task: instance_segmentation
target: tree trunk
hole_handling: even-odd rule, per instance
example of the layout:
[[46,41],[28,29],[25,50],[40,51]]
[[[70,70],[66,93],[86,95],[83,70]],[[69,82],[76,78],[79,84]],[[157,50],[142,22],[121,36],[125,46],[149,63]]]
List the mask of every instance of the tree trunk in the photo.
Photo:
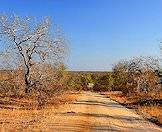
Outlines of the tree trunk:
[[25,93],[28,93],[30,85],[26,76],[25,77]]
[[25,79],[25,93],[28,93],[29,92],[30,84],[29,73],[30,71],[28,66],[26,64],[26,68]]

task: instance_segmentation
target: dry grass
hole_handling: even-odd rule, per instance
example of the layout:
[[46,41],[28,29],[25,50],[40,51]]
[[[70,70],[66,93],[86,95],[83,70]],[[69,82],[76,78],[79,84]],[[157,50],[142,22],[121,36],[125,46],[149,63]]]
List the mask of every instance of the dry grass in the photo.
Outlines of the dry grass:
[[[27,130],[31,129],[32,130],[37,129],[36,125],[37,127],[38,125],[40,130],[41,128],[40,129],[41,124],[40,121],[45,118],[49,113],[54,112],[61,106],[67,103],[70,103],[76,99],[76,95],[72,92],[68,91],[61,95],[53,98],[50,103],[46,104],[42,109],[36,109],[38,108],[31,106],[33,105],[26,105],[27,104],[30,102],[32,104],[33,102],[33,101],[25,99],[26,98],[21,99],[21,101],[17,99],[14,100],[15,101],[10,102],[7,98],[3,100],[5,100],[11,103],[5,104],[2,106],[1,104],[0,113],[0,131],[14,131],[18,130],[19,131],[27,129]],[[23,103],[21,102],[25,102],[24,109],[23,107],[18,105],[19,104]],[[30,108],[33,107],[32,109]],[[13,97],[12,99],[13,100]],[[34,129],[33,128],[34,126]]]
[[[6,96],[0,95],[0,108],[5,109],[11,109],[28,110],[32,110],[37,109],[39,104],[38,103],[38,98],[35,96],[28,95],[24,96],[26,95],[21,96],[17,95],[18,96]],[[64,104],[68,102],[73,101],[75,97],[72,91],[64,91],[64,92],[57,94],[50,98],[45,103],[42,107],[42,108],[51,106],[55,106],[56,107],[62,104]]]
[[[110,98],[127,107],[135,110],[136,112],[152,122],[156,123],[158,125],[162,126],[162,106],[161,102],[159,103],[154,102],[157,100],[162,100],[162,93],[160,94],[160,98],[156,99],[158,98],[151,99],[150,97],[144,97],[144,95],[143,94],[129,97],[125,96],[120,92],[116,91],[112,92],[105,92],[100,94],[106,95],[105,96]],[[144,98],[149,100],[150,102],[151,103],[147,103],[147,101],[144,103],[140,100],[144,99]]]

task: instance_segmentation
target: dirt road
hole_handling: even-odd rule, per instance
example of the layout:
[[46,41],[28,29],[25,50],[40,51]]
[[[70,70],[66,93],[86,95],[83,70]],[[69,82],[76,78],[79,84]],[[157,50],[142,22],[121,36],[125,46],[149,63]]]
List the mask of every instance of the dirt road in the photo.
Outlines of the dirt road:
[[38,116],[39,114],[39,118],[35,119],[34,118],[34,123],[29,123],[27,127],[28,130],[34,130],[32,129],[39,130],[48,131],[61,132],[63,131],[68,132],[81,132],[106,131],[121,131],[134,132],[138,131],[151,132],[158,132],[162,131],[162,128],[159,127],[145,120],[140,116],[136,114],[130,110],[122,106],[116,102],[104,97],[103,96],[96,93],[88,92],[84,92],[80,94],[78,94],[77,99],[74,103],[67,104],[63,106],[62,106],[58,109],[54,109],[52,108],[43,112],[44,111],[39,111]]
[[[47,122],[51,123],[51,129],[54,128],[53,130],[58,131],[82,131],[80,132],[87,131],[127,131],[131,132],[138,131],[146,131],[144,132],[150,131],[154,132],[158,131],[162,131],[160,128],[145,120],[140,116],[136,114],[130,110],[122,106],[116,102],[104,97],[101,95],[95,93],[89,92],[85,92],[83,93],[78,95],[77,101],[71,104],[68,104],[64,106],[57,111],[56,110],[55,116],[50,116],[46,118]],[[46,120],[43,121],[46,122]]]

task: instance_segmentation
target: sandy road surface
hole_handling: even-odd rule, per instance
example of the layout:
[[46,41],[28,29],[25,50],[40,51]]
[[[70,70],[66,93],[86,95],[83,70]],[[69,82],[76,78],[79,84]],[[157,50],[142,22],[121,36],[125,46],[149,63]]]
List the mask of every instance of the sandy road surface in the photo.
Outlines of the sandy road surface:
[[90,92],[85,92],[83,93],[78,95],[77,101],[71,104],[66,105],[61,108],[57,111],[56,110],[55,116],[50,116],[46,118],[47,120],[48,121],[44,120],[44,122],[49,122],[48,126],[54,129],[52,130],[59,131],[93,131],[127,131],[131,132],[136,131],[146,131],[144,132],[150,131],[154,132],[158,131],[162,131],[160,128],[145,120],[140,116],[134,113],[130,110],[113,101],[98,94]]
[[61,131],[70,132],[82,132],[111,131],[122,131],[134,132],[138,131],[151,132],[158,132],[162,131],[162,128],[159,127],[145,120],[140,116],[128,109],[115,102],[96,93],[88,92],[83,92],[83,93],[77,95],[77,100],[73,103],[62,106],[58,109],[55,110],[51,108],[51,110],[38,112],[39,116],[39,118],[38,119],[34,119],[34,123],[29,124],[29,125],[26,130],[27,132],[30,128],[30,130],[35,130],[50,131],[63,132]]

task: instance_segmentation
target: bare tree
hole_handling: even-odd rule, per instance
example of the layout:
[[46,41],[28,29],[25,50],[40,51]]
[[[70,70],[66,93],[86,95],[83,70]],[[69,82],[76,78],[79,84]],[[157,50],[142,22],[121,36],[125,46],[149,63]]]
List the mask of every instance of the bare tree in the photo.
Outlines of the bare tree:
[[140,56],[142,57],[136,57],[132,59],[128,60],[123,60],[114,65],[113,69],[113,73],[115,85],[114,87],[117,87],[122,89],[124,93],[131,94],[134,92],[141,90],[146,91],[153,90],[153,88],[156,92],[156,84],[158,79],[156,76],[155,72],[158,68],[159,70],[159,60],[156,58],[155,58],[148,56],[144,57]]
[[[35,22],[31,19],[27,17],[26,18],[22,18],[18,16],[14,16],[0,15],[0,35],[1,41],[0,46],[3,47],[3,53],[1,50],[1,54],[2,58],[7,55],[11,57],[10,58],[14,59],[14,62],[19,62],[15,65],[21,64],[24,75],[25,89],[25,93],[28,93],[29,91],[39,80],[33,79],[32,77],[34,70],[35,69],[39,67],[39,65],[45,64],[47,65],[51,65],[56,67],[59,63],[62,63],[64,57],[66,52],[66,41],[60,31],[57,27],[55,31],[51,31],[51,24],[48,18],[44,18],[43,20],[39,22]],[[39,74],[39,78],[42,78],[43,74]],[[14,65],[13,62],[12,65]]]

